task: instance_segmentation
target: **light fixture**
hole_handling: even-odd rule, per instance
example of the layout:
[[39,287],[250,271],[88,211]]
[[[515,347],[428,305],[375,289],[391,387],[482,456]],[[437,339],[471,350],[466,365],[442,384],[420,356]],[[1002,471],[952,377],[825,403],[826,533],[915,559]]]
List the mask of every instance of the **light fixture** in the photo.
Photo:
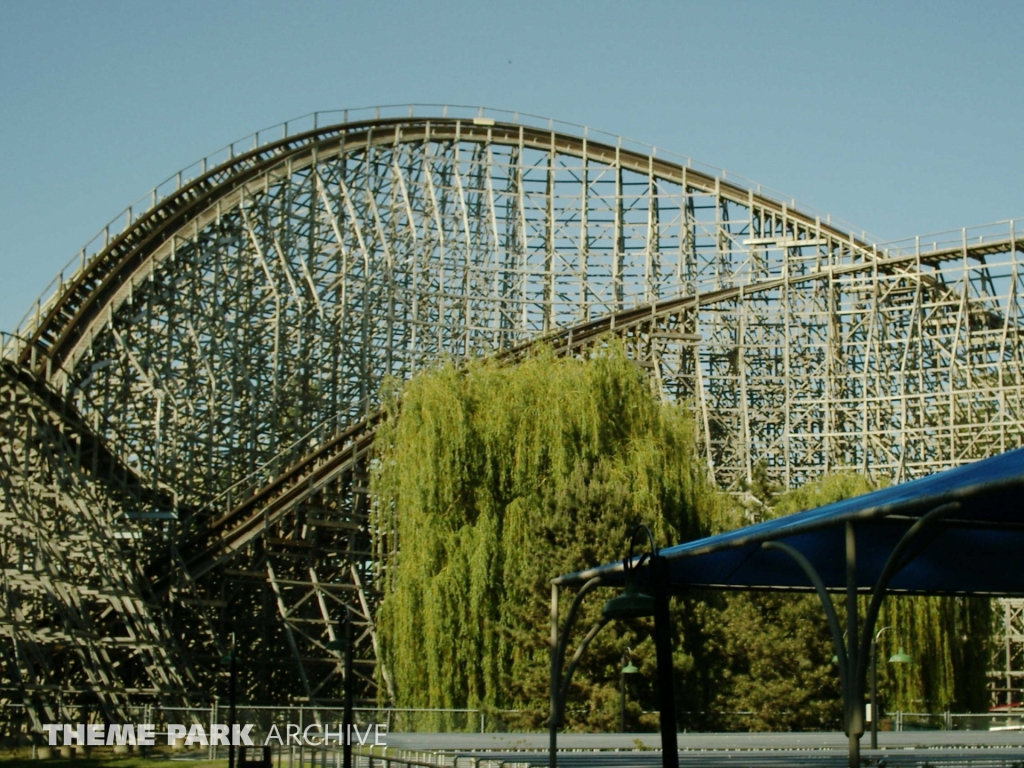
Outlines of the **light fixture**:
[[913,659],[910,655],[907,654],[902,646],[900,646],[897,653],[893,654],[889,659],[889,663],[911,663]]
[[[646,525],[642,524],[633,529],[629,536],[629,548],[627,556],[623,561],[624,593],[608,600],[603,607],[602,616],[607,620],[636,618],[654,615],[655,599],[651,596],[639,592],[636,585],[636,572],[651,558],[658,554],[652,535]],[[646,532],[651,548],[650,552],[642,554],[634,563],[633,558],[633,543],[637,532]]]
[[655,601],[653,597],[639,592],[636,587],[632,574],[627,574],[623,594],[609,599],[605,604],[602,610],[602,616],[607,619],[622,619],[635,618],[653,615]]

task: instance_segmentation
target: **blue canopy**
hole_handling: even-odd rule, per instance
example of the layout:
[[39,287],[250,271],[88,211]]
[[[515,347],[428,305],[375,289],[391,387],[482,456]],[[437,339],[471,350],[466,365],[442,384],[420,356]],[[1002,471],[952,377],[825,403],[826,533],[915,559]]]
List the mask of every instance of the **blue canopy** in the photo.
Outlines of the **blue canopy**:
[[[840,502],[660,550],[668,563],[671,590],[694,587],[732,589],[807,590],[812,588],[804,571],[785,552],[761,547],[770,540],[791,546],[810,561],[829,590],[846,589],[846,523],[852,523],[856,539],[857,588],[868,592],[875,584],[889,556],[908,529],[931,510],[953,501],[960,505],[917,537],[903,557],[903,564],[889,584],[889,591],[923,594],[984,594],[1000,596],[1024,596],[1024,448]],[[599,575],[609,586],[624,583],[622,561],[559,577],[557,584],[581,583]]]

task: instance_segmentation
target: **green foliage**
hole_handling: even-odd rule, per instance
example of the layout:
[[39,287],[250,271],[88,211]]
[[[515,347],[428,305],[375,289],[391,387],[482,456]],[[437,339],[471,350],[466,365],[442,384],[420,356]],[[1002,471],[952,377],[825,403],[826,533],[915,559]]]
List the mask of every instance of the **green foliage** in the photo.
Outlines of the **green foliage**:
[[[914,597],[889,599],[879,619],[878,627],[893,626],[879,638],[878,655],[879,688],[890,710],[939,712],[946,711],[984,711],[988,705],[988,694],[985,684],[996,631],[994,606],[989,598]],[[889,664],[886,660],[901,647],[914,659],[911,664]]]
[[813,596],[778,593],[738,593],[727,596],[724,608],[717,612],[704,637],[710,655],[716,655],[721,673],[719,683],[711,693],[709,709],[716,714],[710,724],[714,729],[767,731],[835,729],[841,719],[840,686],[832,660],[831,638],[820,605]]
[[[642,521],[650,526],[661,544],[702,535],[721,511],[717,494],[706,485],[701,467],[693,458],[692,424],[682,408],[655,401],[640,371],[614,343],[584,361],[543,351],[513,367],[478,361],[461,369],[449,364],[412,380],[401,394],[401,418],[392,402],[390,416],[378,434],[379,458],[370,482],[378,516],[377,531],[397,531],[398,554],[390,560],[379,619],[385,662],[393,677],[397,701],[401,706],[525,708],[528,724],[538,725],[545,717],[548,663],[547,636],[551,576],[623,556],[626,527]],[[618,663],[627,644],[640,647],[646,634],[625,625],[606,629],[588,652],[572,700],[589,702],[582,713],[569,707],[568,717],[600,728],[613,723],[617,713]],[[586,628],[601,606],[590,600],[577,626]]]
[[[378,551],[387,555],[381,581],[385,594],[378,615],[383,660],[393,679],[397,706],[521,711],[501,716],[513,728],[540,728],[547,716],[550,577],[622,557],[625,531],[639,521],[649,524],[661,546],[736,527],[750,513],[708,485],[694,451],[694,428],[683,407],[657,402],[638,368],[614,342],[585,360],[558,357],[546,349],[512,367],[481,360],[460,368],[448,363],[417,377],[387,399],[388,416],[377,435],[377,457],[371,477]],[[791,730],[840,727],[841,704],[831,638],[816,595],[695,593],[673,600],[674,661],[680,726],[695,729]],[[888,598],[877,627],[892,625],[879,642],[879,678],[883,704],[890,709],[982,708],[992,615],[988,600]],[[641,713],[656,708],[655,657],[647,621],[610,624],[590,646],[574,679],[566,709],[568,728],[617,729],[621,665],[627,646],[641,673],[629,678],[628,728],[656,729],[657,717]],[[748,489],[762,519],[811,508],[872,490],[868,479],[843,472],[785,493],[771,483],[764,465],[757,465]],[[599,617],[601,597],[584,601],[577,624],[577,638]],[[899,643],[916,659],[906,669],[884,663]]]
[[[707,708],[713,713],[703,725],[709,728],[727,730],[802,730],[841,728],[841,694],[837,671],[831,660],[834,650],[823,612],[816,595],[776,593],[734,593],[723,596],[707,596],[705,603],[703,633],[705,663],[717,670],[713,685],[709,685]],[[862,476],[847,472],[831,475],[795,490],[779,494],[767,481],[764,468],[753,473],[750,492],[769,504],[760,511],[766,519],[828,504],[873,490],[871,484]]]
[[[916,597],[890,596],[885,600],[876,625],[876,631],[888,626],[893,627],[880,635],[878,645],[878,685],[882,703],[888,710],[931,711],[983,711],[987,706],[986,676],[995,631],[992,601],[987,598]],[[811,508],[874,490],[874,486],[864,477],[853,473],[842,473],[829,476],[784,495],[774,506],[774,512],[780,515]],[[910,665],[891,665],[886,662],[902,645],[915,660]],[[866,600],[861,600],[861,615],[866,611]]]
[[863,476],[852,472],[841,472],[825,476],[815,481],[781,495],[772,503],[772,516],[778,517],[814,508],[867,493],[877,488],[872,482]]
[[[722,608],[706,626],[711,662],[722,669],[711,703],[712,711],[746,711],[743,725],[755,730],[781,730],[838,727],[841,716],[838,670],[831,662],[834,650],[817,596],[811,595],[741,593],[725,597]],[[982,711],[986,705],[986,667],[994,631],[991,602],[984,598],[909,597],[889,596],[884,603],[875,630],[891,625],[878,640],[878,675],[880,700],[884,709],[919,711]],[[810,509],[875,490],[873,484],[860,474],[836,473],[775,497],[765,511],[768,518]],[[909,665],[889,665],[886,660],[902,645],[915,660]],[[845,627],[845,608],[840,599],[834,604]],[[713,727],[732,728],[737,721],[720,719]],[[861,616],[866,610],[866,599],[860,599]]]

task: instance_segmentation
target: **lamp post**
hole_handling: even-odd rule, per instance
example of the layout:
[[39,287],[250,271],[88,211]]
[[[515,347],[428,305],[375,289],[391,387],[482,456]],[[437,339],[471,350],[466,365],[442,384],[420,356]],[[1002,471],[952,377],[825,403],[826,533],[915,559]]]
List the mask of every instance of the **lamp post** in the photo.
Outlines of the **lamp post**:
[[[877,699],[877,642],[880,636],[892,626],[885,626],[878,631],[872,639],[870,651],[871,683],[870,696],[871,718],[871,749],[878,749],[877,734],[877,722],[878,718]],[[889,658],[889,663],[909,663],[912,659],[900,646],[898,652]]]
[[343,768],[352,768],[352,759],[350,737],[350,733],[353,717],[352,661],[352,624],[349,610],[346,605],[344,637],[331,640],[324,646],[328,651],[344,653],[343,670],[343,701],[344,701],[342,738],[343,756]]
[[631,658],[631,649],[627,649],[627,654],[622,656],[622,661],[624,665],[621,670],[620,678],[620,733],[626,733],[625,720],[626,687],[626,674],[638,674],[638,668],[633,665]]

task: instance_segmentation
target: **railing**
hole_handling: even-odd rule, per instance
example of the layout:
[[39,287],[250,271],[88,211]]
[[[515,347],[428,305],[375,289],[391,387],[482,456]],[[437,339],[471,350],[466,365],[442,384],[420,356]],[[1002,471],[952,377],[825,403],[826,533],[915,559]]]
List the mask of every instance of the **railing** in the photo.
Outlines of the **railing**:
[[[503,733],[501,714],[518,714],[518,711],[488,712],[475,709],[378,708],[354,708],[360,731],[352,740],[353,764],[356,768],[434,768],[438,766],[458,767],[455,754],[437,750],[401,749],[387,746],[387,732],[437,732],[438,722],[445,719],[452,728],[443,730],[484,733]],[[344,711],[339,707],[238,705],[233,722],[254,725],[249,735],[257,750],[267,744],[271,747],[272,765],[278,768],[341,768],[343,751],[336,741]],[[1024,708],[1007,712],[963,713],[893,712],[881,721],[882,731],[980,731],[1011,728],[1024,730]],[[216,701],[209,707],[167,707],[147,706],[131,708],[128,713],[132,722],[156,724],[157,744],[164,745],[168,723],[202,726],[210,734],[214,723],[228,723],[228,707]],[[172,752],[182,759],[227,759],[227,746],[191,745],[177,742],[171,746]],[[309,725],[331,725],[332,743],[325,745],[287,739],[286,725],[298,726],[303,734]],[[283,739],[267,738],[272,726],[277,726]],[[481,757],[473,759],[475,768],[493,763]],[[379,742],[375,744],[374,724],[382,726]],[[75,722],[73,713],[61,713],[63,721]],[[715,715],[746,715],[750,713],[734,712]],[[322,736],[322,731],[313,730],[312,737]],[[5,704],[16,709],[19,704]],[[426,723],[428,729],[416,728]]]
[[953,730],[987,731],[992,730],[1024,730],[1024,708],[1007,712],[989,713],[927,713],[898,711],[879,721],[884,729],[896,731]]
[[[520,710],[485,710],[473,708],[437,708],[355,707],[352,712],[361,729],[379,724],[381,732],[422,733],[499,733],[520,732],[518,728],[510,727],[509,721],[520,714]],[[1024,708],[1016,708],[1007,712],[964,713],[895,711],[889,713],[879,721],[883,731],[1024,729]],[[305,705],[275,706],[241,704],[236,707],[236,722],[254,724],[253,740],[261,744],[275,725],[284,736],[283,725],[292,724],[303,728],[312,724],[330,723],[333,727],[343,719],[344,708]],[[216,702],[210,707],[167,707],[147,706],[129,710],[137,722],[151,722],[164,729],[167,723],[225,723],[229,712],[223,702]],[[720,720],[747,721],[753,712],[701,712]],[[656,715],[656,710],[643,714]]]
[[[931,252],[964,248],[1015,239],[1020,236],[1024,236],[1023,221],[1011,219],[975,226],[948,230],[877,244],[877,250],[890,258],[909,257],[919,255],[925,256]],[[1024,245],[1024,237],[1020,239]]]
[[[482,733],[505,733],[511,730],[506,717],[519,714],[519,710],[485,710],[474,708],[449,708],[355,707],[352,712],[360,727],[378,725],[381,732]],[[343,720],[343,707],[309,706],[305,705],[277,706],[241,704],[236,707],[235,722],[253,724],[254,741],[263,742],[275,725],[281,734],[285,734],[284,725],[291,724],[304,728],[308,725],[330,723],[332,727]],[[136,722],[149,722],[165,729],[167,723],[225,723],[229,710],[222,700],[208,707],[169,707],[147,706],[128,709]]]
[[[401,750],[386,747],[386,734],[392,732],[432,732],[503,733],[509,731],[502,716],[518,711],[487,711],[469,708],[377,708],[357,707],[352,710],[360,731],[352,737],[354,766],[361,768],[452,765],[451,758],[436,752]],[[342,749],[333,742],[343,720],[344,710],[340,707],[288,706],[236,705],[234,723],[255,725],[248,735],[257,747],[271,745],[274,765],[292,768],[323,768],[342,765]],[[128,710],[135,721],[156,724],[157,744],[165,738],[168,723],[199,724],[210,734],[214,723],[228,723],[229,709],[219,700],[209,707],[139,707]],[[307,726],[330,724],[331,745],[311,744],[301,739],[299,744],[288,743],[288,726],[298,727],[300,733],[305,733]],[[181,741],[171,746],[185,756],[225,759],[229,750],[224,746],[190,746]],[[323,732],[315,728],[309,735],[314,739],[322,736]],[[275,726],[281,740],[272,735]]]
[[[312,112],[262,129],[230,143],[173,173],[111,219],[64,265],[31,305],[15,327],[15,335],[31,336],[54,299],[62,294],[65,283],[70,282],[107,248],[111,241],[128,229],[140,218],[167,198],[219,166],[261,146],[334,125],[381,120],[421,118],[488,120],[574,134],[663,159],[754,190],[758,194],[797,209],[796,200],[770,188],[712,165],[647,144],[577,124],[522,112],[465,105],[411,104],[367,107]],[[809,206],[801,205],[798,210],[808,215],[816,215],[825,223],[856,233],[853,227]],[[860,231],[862,241],[872,240],[866,232]]]
[[[439,766],[454,766],[455,762],[450,757],[434,753],[421,756],[417,758],[393,756],[384,754],[375,755],[371,749],[368,753],[360,750],[353,752],[352,762],[353,768],[435,768]],[[342,749],[335,747],[323,749],[322,756],[317,764],[317,755],[310,755],[309,768],[340,768],[343,764],[343,754]],[[301,754],[297,760],[289,763],[289,768],[304,768]]]

